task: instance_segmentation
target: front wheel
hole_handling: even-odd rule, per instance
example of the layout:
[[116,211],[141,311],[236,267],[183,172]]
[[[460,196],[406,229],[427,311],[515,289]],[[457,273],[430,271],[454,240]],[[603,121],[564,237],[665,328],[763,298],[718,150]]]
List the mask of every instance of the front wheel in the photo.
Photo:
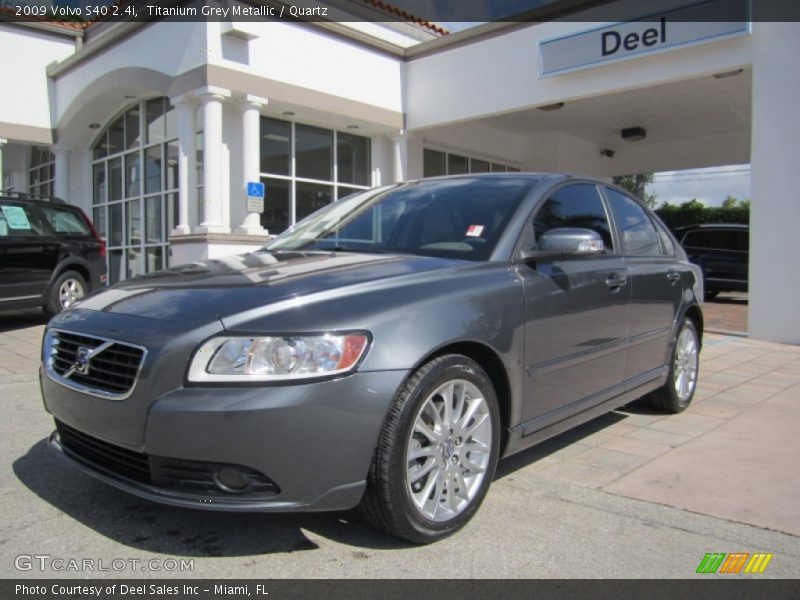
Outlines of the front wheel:
[[485,496],[495,472],[500,444],[500,422],[497,397],[493,386],[485,372],[476,362],[462,355],[447,355],[432,360],[421,367],[408,379],[395,398],[380,435],[368,478],[367,490],[360,509],[371,523],[413,543],[430,543],[449,535],[461,528],[472,518]]
[[694,396],[699,370],[699,355],[700,349],[699,336],[695,326],[691,319],[684,318],[677,335],[672,351],[670,368],[667,381],[664,386],[651,393],[650,400],[654,408],[673,414],[681,412],[689,406]]

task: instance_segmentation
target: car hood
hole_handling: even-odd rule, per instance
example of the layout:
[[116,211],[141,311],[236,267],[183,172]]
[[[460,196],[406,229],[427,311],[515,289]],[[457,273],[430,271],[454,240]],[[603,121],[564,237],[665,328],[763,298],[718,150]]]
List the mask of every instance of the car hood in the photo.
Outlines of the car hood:
[[187,323],[205,323],[270,304],[314,293],[444,269],[464,262],[447,259],[402,255],[342,252],[260,252],[231,256],[179,266],[119,283],[80,302],[76,308]]

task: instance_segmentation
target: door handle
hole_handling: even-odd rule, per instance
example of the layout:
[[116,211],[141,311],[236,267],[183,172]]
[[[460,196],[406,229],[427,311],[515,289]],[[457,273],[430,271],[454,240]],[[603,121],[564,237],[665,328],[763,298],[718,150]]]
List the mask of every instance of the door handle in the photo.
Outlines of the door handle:
[[617,274],[611,274],[606,280],[605,282],[608,287],[614,291],[627,284],[627,277]]
[[670,281],[672,285],[674,285],[679,281],[681,277],[680,273],[673,271],[669,271],[666,276],[669,281]]

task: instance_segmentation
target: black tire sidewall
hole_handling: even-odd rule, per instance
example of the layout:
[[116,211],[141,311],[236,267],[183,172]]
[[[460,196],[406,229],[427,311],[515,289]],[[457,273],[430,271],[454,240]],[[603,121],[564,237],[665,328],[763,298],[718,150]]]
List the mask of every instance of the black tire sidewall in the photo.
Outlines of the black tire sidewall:
[[[463,356],[450,355],[424,375],[408,396],[401,411],[399,424],[390,459],[390,496],[399,504],[397,514],[404,521],[403,526],[411,535],[405,536],[420,542],[430,542],[454,533],[469,521],[481,505],[493,478],[498,459],[500,443],[500,418],[496,393],[493,384],[484,371],[475,361]],[[406,486],[406,467],[405,460],[415,418],[423,403],[436,388],[449,380],[458,378],[463,379],[475,385],[482,393],[489,409],[492,423],[492,442],[489,463],[479,490],[468,507],[460,514],[447,522],[434,522],[420,514]]]
[[89,292],[86,281],[80,274],[75,271],[68,270],[59,275],[53,284],[49,292],[48,301],[45,309],[49,316],[54,316],[63,310],[60,303],[59,291],[64,282],[70,279],[74,279],[80,283],[83,288],[85,294]]

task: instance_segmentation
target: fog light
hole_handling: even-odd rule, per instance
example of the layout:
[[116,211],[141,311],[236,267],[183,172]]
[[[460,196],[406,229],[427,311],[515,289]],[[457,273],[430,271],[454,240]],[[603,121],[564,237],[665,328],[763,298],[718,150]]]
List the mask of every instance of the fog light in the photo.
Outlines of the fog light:
[[223,467],[214,474],[214,483],[222,490],[228,492],[242,492],[250,485],[244,472],[234,467]]

